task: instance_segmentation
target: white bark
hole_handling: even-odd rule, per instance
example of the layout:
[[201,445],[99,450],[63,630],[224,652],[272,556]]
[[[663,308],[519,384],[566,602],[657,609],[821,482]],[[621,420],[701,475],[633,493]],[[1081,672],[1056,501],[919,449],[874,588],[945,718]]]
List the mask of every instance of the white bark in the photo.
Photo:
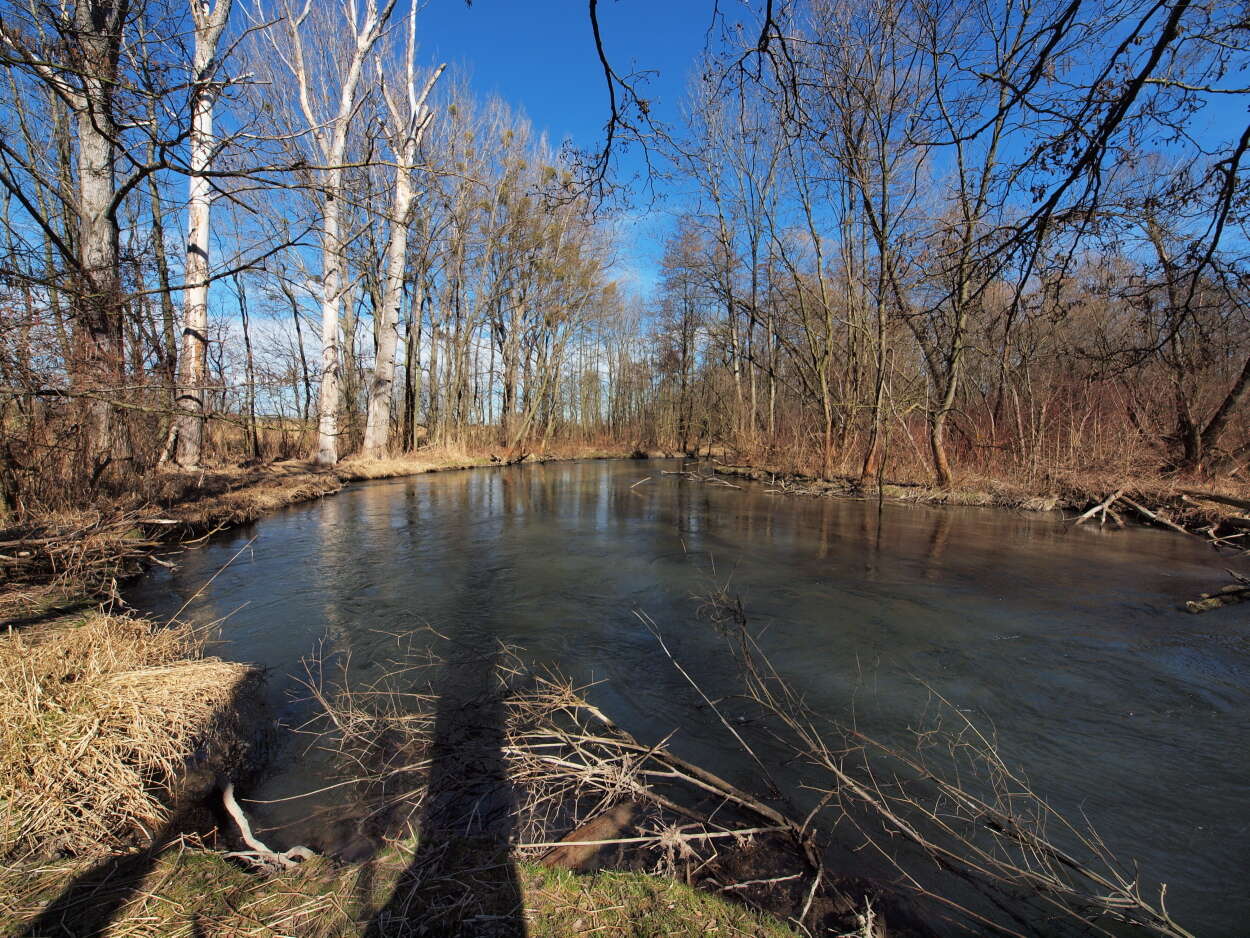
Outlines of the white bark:
[[445,66],[438,66],[418,95],[414,62],[416,4],[410,9],[406,64],[407,102],[404,108],[387,93],[386,99],[393,126],[392,139],[398,158],[386,261],[383,297],[377,325],[378,343],[370,385],[363,454],[367,458],[381,458],[387,453],[394,374],[394,361],[398,338],[398,314],[403,292],[408,236],[415,204],[413,177],[419,146],[432,115],[425,102]]
[[211,8],[205,0],[190,0],[195,35],[194,68],[191,100],[190,167],[188,203],[188,232],[185,264],[184,323],[179,372],[176,460],[181,466],[199,466],[203,457],[208,318],[207,303],[209,284],[209,250],[211,191],[207,174],[211,167],[214,146],[213,133],[214,105],[220,86],[214,79],[218,43],[230,14],[233,0],[217,0]]
[[[316,463],[333,466],[339,459],[338,425],[341,369],[339,327],[346,268],[341,230],[342,221],[341,200],[349,127],[357,107],[357,93],[366,61],[380,37],[397,0],[386,0],[380,9],[374,0],[366,2],[362,17],[357,18],[355,2],[346,6],[353,45],[338,93],[338,101],[334,116],[327,120],[319,118],[313,105],[314,78],[304,58],[304,24],[314,4],[308,0],[299,16],[288,16],[291,55],[287,62],[296,81],[301,111],[324,161],[318,184],[324,199],[322,235],[322,354]],[[320,41],[332,41],[328,35],[321,35]]]

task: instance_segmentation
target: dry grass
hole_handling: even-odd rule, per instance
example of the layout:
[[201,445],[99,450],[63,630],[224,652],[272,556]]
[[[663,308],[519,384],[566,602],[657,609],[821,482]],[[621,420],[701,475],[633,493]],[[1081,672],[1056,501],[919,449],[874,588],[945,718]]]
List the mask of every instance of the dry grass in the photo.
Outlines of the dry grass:
[[[90,933],[100,938],[198,938],[359,938],[375,919],[376,910],[385,904],[412,857],[414,843],[392,846],[366,864],[337,865],[319,857],[278,878],[249,874],[215,853],[192,847],[168,850],[110,921]],[[713,935],[782,938],[796,934],[779,922],[728,901],[668,880],[640,874],[610,873],[585,878],[524,863],[517,869],[526,933],[534,938],[569,938],[590,933],[615,938],[648,938]],[[19,873],[0,871],[0,935],[22,934],[23,928],[83,865],[68,863]],[[420,915],[414,920],[383,925],[378,931],[387,938],[430,933]]]
[[140,620],[95,613],[76,626],[0,635],[0,764],[0,855],[12,861],[59,855],[84,855],[150,841],[169,819],[174,792],[193,762],[224,767],[238,761],[243,735],[236,716],[240,704],[254,694],[259,675],[249,666],[201,657],[196,636],[184,629],[162,629]]

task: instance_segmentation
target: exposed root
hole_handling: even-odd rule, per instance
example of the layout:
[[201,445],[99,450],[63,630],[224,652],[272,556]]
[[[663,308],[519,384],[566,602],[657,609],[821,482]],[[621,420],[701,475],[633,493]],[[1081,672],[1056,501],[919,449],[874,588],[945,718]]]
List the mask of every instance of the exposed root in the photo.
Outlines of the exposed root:
[[272,850],[255,836],[245,815],[234,796],[233,782],[228,782],[223,791],[223,803],[226,810],[239,829],[241,838],[250,849],[246,851],[235,851],[227,853],[226,857],[242,859],[253,867],[263,872],[275,873],[294,868],[301,862],[311,859],[317,855],[305,846],[296,846],[280,853]]

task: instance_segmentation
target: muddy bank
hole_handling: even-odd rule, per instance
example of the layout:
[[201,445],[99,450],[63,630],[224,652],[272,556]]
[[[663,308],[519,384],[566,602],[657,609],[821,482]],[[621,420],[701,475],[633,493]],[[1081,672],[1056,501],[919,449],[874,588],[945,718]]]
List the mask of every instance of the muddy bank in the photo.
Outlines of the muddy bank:
[[866,480],[848,476],[824,479],[767,466],[739,465],[713,460],[700,463],[700,472],[711,477],[743,478],[764,484],[778,494],[819,497],[877,498],[922,504],[998,508],[1021,511],[1059,511],[1077,518],[1095,508],[1107,509],[1089,517],[1094,523],[1122,527],[1130,523],[1153,526],[1206,538],[1218,546],[1239,549],[1250,548],[1250,542],[1238,543],[1250,533],[1250,494],[1239,488],[1202,487],[1191,481],[1170,483],[1160,480],[1117,482],[1113,480],[1058,480],[1042,490],[993,480],[972,479],[948,489],[918,483]]

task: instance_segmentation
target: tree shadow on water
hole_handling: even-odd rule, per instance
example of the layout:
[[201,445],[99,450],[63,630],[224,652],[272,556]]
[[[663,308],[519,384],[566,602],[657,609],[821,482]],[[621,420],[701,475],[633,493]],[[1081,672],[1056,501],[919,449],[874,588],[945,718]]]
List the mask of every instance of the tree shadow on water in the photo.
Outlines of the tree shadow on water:
[[426,796],[421,812],[418,849],[382,908],[374,915],[365,933],[366,938],[407,938],[411,936],[483,936],[487,938],[524,938],[526,932],[522,893],[510,850],[515,801],[504,758],[506,719],[503,684],[497,677],[498,654],[459,647],[444,663],[436,680],[437,701]]

